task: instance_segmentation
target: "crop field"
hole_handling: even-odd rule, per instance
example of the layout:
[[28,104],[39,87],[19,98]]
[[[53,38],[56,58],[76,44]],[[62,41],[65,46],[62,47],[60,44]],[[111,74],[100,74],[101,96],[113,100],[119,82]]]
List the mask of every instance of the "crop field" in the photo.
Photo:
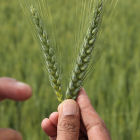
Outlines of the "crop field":
[[[119,0],[116,3],[105,6],[103,20],[93,54],[92,63],[93,67],[89,75],[85,81],[84,87],[91,100],[94,107],[101,117],[105,122],[113,140],[140,140],[140,11],[140,0]],[[27,83],[32,86],[33,96],[27,102],[16,102],[7,100],[0,102],[0,128],[12,128],[21,132],[24,140],[46,140],[48,138],[41,128],[41,122],[43,118],[48,117],[50,113],[57,110],[58,102],[51,86],[50,85],[48,76],[42,56],[38,40],[34,37],[34,33],[28,23],[28,19],[21,8],[18,0],[0,0],[0,77],[6,76],[15,78],[16,79]],[[75,33],[83,29],[79,29],[80,26],[78,22],[83,15],[79,12],[75,17],[75,6],[74,4],[75,0],[48,0],[48,3],[51,10],[55,29],[50,29],[55,35],[57,47],[57,53],[61,67],[61,72],[63,75],[63,85],[65,90],[69,81],[71,72],[76,58],[78,49],[75,49],[77,38],[75,40]],[[76,0],[78,4],[82,0]]]

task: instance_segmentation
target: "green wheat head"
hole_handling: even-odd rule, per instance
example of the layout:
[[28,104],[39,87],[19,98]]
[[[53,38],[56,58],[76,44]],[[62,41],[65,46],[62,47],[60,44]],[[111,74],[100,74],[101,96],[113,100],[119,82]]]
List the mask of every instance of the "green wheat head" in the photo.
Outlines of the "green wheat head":
[[66,92],[66,98],[69,99],[76,99],[78,92],[83,84],[83,82],[85,78],[88,67],[91,57],[94,46],[97,36],[101,19],[101,15],[102,11],[103,1],[100,1],[97,6],[95,10],[93,19],[88,31],[87,36],[86,36],[82,47],[79,55],[74,69],[72,75],[71,79],[69,83],[69,85]]
[[39,15],[33,6],[30,7],[32,8],[30,8],[32,16],[33,22],[36,28],[39,39],[40,40],[42,49],[44,56],[48,71],[51,85],[52,85],[53,89],[54,89],[58,99],[61,103],[62,100],[62,96],[61,89],[60,76],[57,66],[56,59],[55,61],[55,56],[53,48],[50,46],[49,39],[45,30],[43,27],[42,22],[39,16]]
[[[100,0],[97,5],[95,9],[94,15],[86,36],[84,40],[84,42],[81,48],[76,64],[72,73],[71,79],[69,83],[69,85],[66,91],[66,95],[65,98],[68,99],[76,99],[77,96],[80,89],[83,85],[83,84],[87,71],[90,61],[97,36],[98,30],[99,30],[99,26],[101,21],[102,15],[103,0]],[[60,74],[58,70],[57,65],[55,58],[55,54],[53,48],[50,46],[49,39],[45,30],[43,27],[41,19],[38,13],[34,7],[32,5],[31,8],[30,8],[33,21],[34,24],[37,31],[37,36],[38,36],[41,43],[42,49],[44,54],[45,60],[49,74],[50,82],[53,88],[54,89],[58,99],[61,102],[63,99],[62,92],[61,94],[61,89]]]

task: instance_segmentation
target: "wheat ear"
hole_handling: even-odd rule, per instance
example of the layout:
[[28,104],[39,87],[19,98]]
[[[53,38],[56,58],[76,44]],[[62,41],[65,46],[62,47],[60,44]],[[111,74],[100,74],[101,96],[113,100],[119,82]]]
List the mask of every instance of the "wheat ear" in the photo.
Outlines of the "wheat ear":
[[73,71],[71,79],[68,87],[66,93],[66,99],[76,99],[78,92],[83,84],[83,83],[87,70],[91,57],[94,46],[97,36],[98,31],[99,29],[99,25],[101,20],[102,14],[103,1],[101,0],[98,4],[96,8],[95,9],[94,16],[92,22],[88,31],[88,33],[84,40],[84,43],[82,47],[76,63],[76,65]]
[[61,91],[60,75],[58,70],[57,68],[57,64],[55,58],[54,50],[53,49],[50,45],[47,33],[46,32],[43,27],[41,20],[38,13],[32,5],[30,9],[32,17],[34,25],[35,25],[37,33],[37,37],[38,36],[41,43],[42,50],[44,54],[45,62],[46,62],[49,75],[50,82],[53,88],[54,89],[58,99],[60,102],[64,99],[62,99],[63,97]]

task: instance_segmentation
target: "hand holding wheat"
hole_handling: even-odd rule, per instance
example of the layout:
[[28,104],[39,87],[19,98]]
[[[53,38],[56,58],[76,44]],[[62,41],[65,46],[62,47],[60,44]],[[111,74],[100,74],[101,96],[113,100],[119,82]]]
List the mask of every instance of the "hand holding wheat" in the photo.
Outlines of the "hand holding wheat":
[[111,140],[109,133],[104,123],[92,106],[89,99],[84,90],[85,89],[81,89],[79,93],[78,97],[76,101],[70,99],[66,100],[60,104],[58,108],[58,112],[55,112],[51,114],[49,118],[44,119],[42,122],[42,127],[46,134],[49,135],[51,140],[97,140]]

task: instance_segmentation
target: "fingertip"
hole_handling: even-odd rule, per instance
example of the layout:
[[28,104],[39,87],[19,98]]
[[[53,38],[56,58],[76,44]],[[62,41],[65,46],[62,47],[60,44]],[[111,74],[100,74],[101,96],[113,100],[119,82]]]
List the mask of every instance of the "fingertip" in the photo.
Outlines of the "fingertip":
[[88,102],[89,104],[90,101],[88,97],[84,88],[82,88],[80,89],[76,102],[77,100],[78,104],[82,104],[81,103],[83,104]]
[[4,78],[0,78],[0,98],[1,98],[0,100],[6,99],[10,99],[18,101],[23,101],[31,97],[32,95],[32,90],[30,86],[24,83],[23,83],[11,78],[3,77]]
[[41,126],[43,130],[48,136],[52,137],[56,136],[57,131],[56,127],[54,127],[50,120],[47,118],[46,118],[42,121]]
[[76,113],[79,117],[79,107],[76,101],[72,99],[66,99],[68,100],[64,100],[58,107],[58,110],[59,116],[62,116],[60,114],[62,114],[62,112],[65,114],[64,112],[67,112],[71,107],[71,111],[74,110],[72,111],[76,110],[77,113]]
[[79,92],[79,93],[78,97],[82,95],[86,95],[87,96],[86,92],[84,88],[81,88]]
[[46,118],[41,122],[41,126],[44,131],[45,131],[45,130],[47,126],[47,124],[48,118]]
[[16,84],[17,90],[16,88],[17,96],[17,100],[23,101],[26,100],[32,96],[32,91],[31,87],[27,84],[21,82],[17,82]]
[[49,119],[55,127],[57,127],[58,121],[58,114],[59,116],[58,112],[53,112],[53,114],[52,112],[49,118]]
[[0,140],[22,140],[22,137],[20,133],[14,130],[7,128],[0,128]]

